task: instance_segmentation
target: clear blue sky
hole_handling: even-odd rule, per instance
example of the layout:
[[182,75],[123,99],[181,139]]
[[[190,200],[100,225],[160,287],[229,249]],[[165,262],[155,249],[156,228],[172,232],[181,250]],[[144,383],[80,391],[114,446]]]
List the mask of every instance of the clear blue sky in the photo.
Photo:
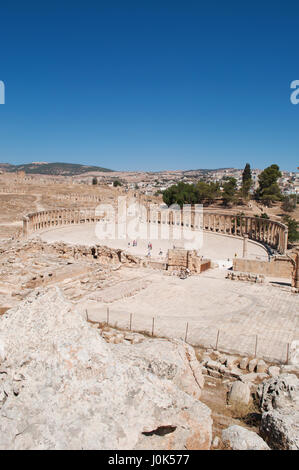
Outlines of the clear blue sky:
[[185,1],[144,0],[61,2],[11,1],[0,5],[0,78],[6,85],[6,105],[0,105],[0,162],[16,163],[35,161],[60,161],[99,165],[117,170],[143,170],[212,168],[232,166],[242,168],[247,161],[254,167],[262,168],[275,162],[285,169],[294,171],[299,164],[299,105],[295,106],[290,103],[290,82],[299,79],[298,45],[299,41],[299,1]]

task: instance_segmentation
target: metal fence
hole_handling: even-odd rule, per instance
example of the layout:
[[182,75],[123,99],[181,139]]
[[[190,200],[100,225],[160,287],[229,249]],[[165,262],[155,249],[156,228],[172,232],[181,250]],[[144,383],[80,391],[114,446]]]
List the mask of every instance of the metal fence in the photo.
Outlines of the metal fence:
[[86,310],[86,316],[87,320],[93,323],[102,323],[109,326],[123,330],[142,333],[152,337],[158,337],[172,339],[180,339],[195,347],[203,348],[207,349],[212,348],[224,353],[260,358],[273,363],[287,364],[289,360],[289,355],[290,343],[275,339],[262,334],[246,334],[232,335],[227,331],[215,325],[206,326],[195,320],[186,322],[182,317],[174,317],[171,322],[168,318],[159,316],[150,316],[146,317],[141,315],[129,313],[125,311],[112,311],[109,306],[105,309],[98,309]]

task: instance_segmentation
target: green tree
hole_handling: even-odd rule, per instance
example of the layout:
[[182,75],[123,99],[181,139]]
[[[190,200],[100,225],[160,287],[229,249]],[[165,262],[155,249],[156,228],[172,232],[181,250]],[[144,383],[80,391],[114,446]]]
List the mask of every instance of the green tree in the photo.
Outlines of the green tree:
[[223,196],[222,194],[223,205],[227,206],[229,204],[234,202],[236,194],[237,187],[237,183],[236,179],[231,177],[223,184]]
[[203,203],[210,204],[214,202],[220,195],[220,187],[219,183],[216,183],[212,182],[208,183],[203,181],[201,181],[197,183],[196,187],[198,194],[198,203]]
[[113,185],[115,187],[122,186],[122,183],[118,180],[114,180]]
[[97,185],[98,183],[98,181],[96,177],[93,177],[92,180],[92,185]]
[[255,214],[254,217],[259,218],[266,219],[270,219],[270,218],[267,213],[263,213],[259,215],[257,214]]
[[299,226],[299,222],[289,216],[290,215],[285,215],[283,218],[283,222],[287,225],[288,229],[288,238],[290,242],[294,242],[299,241],[299,230],[298,232]]
[[181,207],[185,204],[196,204],[198,201],[198,191],[194,185],[181,182],[177,183],[179,184],[173,185],[163,192],[163,202],[169,206],[173,204],[177,204],[181,206]]
[[283,211],[288,212],[292,212],[295,210],[296,206],[296,194],[294,198],[291,194],[290,196],[285,196],[283,199],[282,207]]
[[220,188],[218,183],[208,183],[201,181],[196,184],[188,184],[183,182],[173,185],[163,192],[163,202],[169,206],[173,204],[179,204],[181,207],[185,204],[196,204],[205,203],[209,204],[213,202],[220,194]]
[[272,202],[281,200],[282,196],[280,190],[277,180],[281,177],[281,173],[278,165],[274,164],[263,170],[263,171],[259,176],[259,186],[256,192],[256,198],[261,201],[266,205],[270,206]]
[[249,163],[246,163],[244,170],[242,174],[242,184],[241,193],[243,197],[247,198],[249,194],[249,192],[252,186],[252,175],[250,165]]

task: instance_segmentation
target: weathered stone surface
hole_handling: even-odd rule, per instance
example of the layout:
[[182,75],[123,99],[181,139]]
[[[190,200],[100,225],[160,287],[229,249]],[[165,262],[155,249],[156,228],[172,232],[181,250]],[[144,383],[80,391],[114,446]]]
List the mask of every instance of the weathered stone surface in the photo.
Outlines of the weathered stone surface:
[[144,339],[142,343],[129,346],[125,345],[120,345],[117,349],[118,353],[122,355],[123,359],[142,370],[151,372],[161,378],[170,380],[180,389],[198,399],[200,398],[201,392],[204,386],[204,378],[202,372],[202,367],[198,361],[195,354],[194,349],[184,342],[177,340],[170,341],[163,339]]
[[299,380],[295,375],[289,374],[284,374],[267,380],[258,387],[257,394],[259,398],[262,412],[261,431],[266,440],[272,448],[281,449],[286,449],[295,450],[299,449]]
[[214,361],[211,359],[206,363],[206,367],[209,369],[218,371],[220,366],[220,363],[216,361]]
[[270,450],[268,446],[264,440],[257,434],[242,427],[237,425],[233,425],[226,429],[222,433],[222,441],[227,445],[233,450]]
[[272,409],[276,409],[297,408],[299,405],[299,380],[294,374],[283,374],[278,377],[272,378],[265,381],[259,386],[257,392],[260,402],[260,407],[262,411],[271,411]]
[[215,448],[219,447],[220,444],[220,440],[218,436],[214,436],[216,437],[214,438],[212,443],[212,447]]
[[258,362],[259,361],[256,358],[252,359],[250,362],[249,360],[248,368],[249,372],[254,372]]
[[257,368],[256,369],[257,373],[265,373],[267,369],[267,365],[266,365],[265,361],[261,360],[259,360],[257,364]]
[[299,416],[298,411],[294,414],[291,413],[287,410],[273,410],[262,414],[261,426],[260,430],[265,439],[274,449],[281,450],[299,450]]
[[227,356],[225,354],[221,354],[218,359],[218,360],[221,364],[225,364],[227,360]]
[[268,378],[268,375],[265,373],[257,373],[251,372],[253,373],[243,374],[240,376],[240,380],[245,383],[254,382],[254,383],[259,382]]
[[[211,414],[209,408],[179,388],[180,365],[188,365],[185,358],[173,360],[177,368],[172,375],[168,372],[171,368],[166,360],[164,376],[159,367],[163,362],[155,362],[156,368],[147,369],[134,364],[134,358],[123,358],[123,348],[135,348],[142,345],[108,345],[97,331],[91,327],[80,315],[75,312],[71,303],[66,301],[58,288],[50,288],[46,291],[35,292],[17,307],[8,311],[0,320],[0,342],[5,359],[1,364],[1,385],[6,397],[0,408],[0,449],[137,449],[141,448],[156,449],[209,449],[211,442]],[[169,355],[175,357],[175,346],[171,343]],[[195,365],[191,364],[190,368],[196,376]],[[168,350],[165,342],[163,354]],[[133,356],[138,356],[135,349]]]
[[245,357],[241,359],[239,367],[241,368],[239,369],[246,370],[247,367],[249,362],[249,358]]
[[249,385],[240,381],[235,381],[232,385],[228,395],[228,403],[231,404],[242,404],[246,405],[249,404],[250,400],[250,389]]
[[287,374],[285,373],[291,374],[295,374],[298,378],[299,376],[299,367],[295,365],[282,365],[281,368],[280,373],[283,374]]
[[289,364],[298,367],[298,372],[299,370],[299,340],[295,340],[297,341],[293,341],[290,345],[289,356]]
[[271,366],[270,368],[269,366],[268,372],[271,377],[275,377],[279,375],[280,373],[280,368],[276,366]]
[[226,365],[227,367],[231,369],[231,368],[235,368],[239,363],[240,362],[240,358],[239,358],[235,356],[228,356],[227,358]]
[[223,375],[219,372],[215,370],[210,370],[209,368],[209,372],[208,372],[211,377],[217,378],[221,378],[222,376]]

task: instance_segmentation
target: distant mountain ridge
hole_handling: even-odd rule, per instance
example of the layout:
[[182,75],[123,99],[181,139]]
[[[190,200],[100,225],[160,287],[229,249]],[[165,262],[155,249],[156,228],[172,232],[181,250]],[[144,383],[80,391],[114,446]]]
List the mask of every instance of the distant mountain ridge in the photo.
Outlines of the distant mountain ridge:
[[113,170],[97,166],[86,165],[70,163],[57,162],[53,163],[43,162],[33,162],[28,164],[14,165],[6,163],[0,163],[0,170],[13,173],[19,171],[23,171],[28,174],[38,174],[51,175],[72,176],[94,171],[109,172],[113,171]]

